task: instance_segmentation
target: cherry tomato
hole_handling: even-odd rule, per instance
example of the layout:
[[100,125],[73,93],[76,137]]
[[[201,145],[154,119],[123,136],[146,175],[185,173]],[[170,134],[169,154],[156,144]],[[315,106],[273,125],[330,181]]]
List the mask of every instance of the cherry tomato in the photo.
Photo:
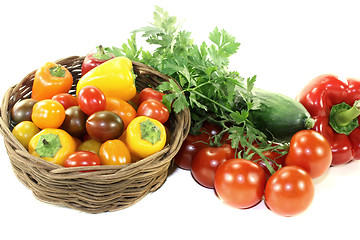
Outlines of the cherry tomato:
[[78,146],[77,151],[87,151],[92,152],[98,155],[99,155],[99,151],[101,146],[101,144],[100,142],[95,140],[96,139],[89,139],[83,142]]
[[274,173],[268,180],[265,189],[265,200],[268,207],[274,212],[282,216],[294,216],[299,214],[305,211],[310,205],[313,199],[315,190],[314,189],[314,184],[310,175],[306,171],[301,168],[297,166],[285,166]]
[[58,102],[54,100],[46,99],[47,100],[42,100],[36,103],[33,107],[33,109],[31,117],[34,124],[41,129],[50,128],[59,128],[62,124],[65,118],[65,110],[63,106]]
[[86,130],[90,137],[100,142],[104,142],[111,139],[116,139],[120,137],[124,131],[124,127],[123,122],[119,115],[109,111],[100,111],[96,112],[87,118],[86,123]]
[[100,158],[103,165],[122,165],[126,164],[131,163],[131,156],[129,151],[127,147],[123,141],[116,139],[114,140],[109,140],[102,144],[99,153]]
[[81,89],[78,94],[78,104],[82,111],[86,114],[90,116],[92,114],[96,112],[105,110],[106,106],[106,100],[105,96],[102,91],[98,88],[93,86],[86,86],[82,88]]
[[40,130],[33,122],[29,121],[23,121],[19,123],[13,128],[12,132],[16,139],[27,149],[28,149],[28,145],[32,137],[37,134]]
[[139,94],[139,102],[141,103],[147,100],[151,99],[156,100],[162,102],[163,97],[164,93],[160,92],[157,91],[151,88],[144,88]]
[[52,98],[52,100],[55,100],[62,104],[64,106],[65,110],[72,106],[76,106],[78,105],[77,98],[74,96],[68,93],[59,93],[61,94],[54,95]]
[[205,122],[200,130],[200,134],[196,135],[188,134],[188,135],[183,142],[181,147],[174,159],[175,164],[179,167],[186,170],[190,170],[191,168],[191,164],[193,157],[198,150],[204,147],[208,146],[209,140],[210,142],[211,137],[217,134],[221,131],[220,127],[214,124],[207,122]]
[[137,115],[140,116],[146,116],[155,119],[164,124],[169,118],[169,112],[167,108],[164,104],[159,101],[151,99],[150,99],[141,103],[137,111]]
[[86,121],[88,117],[80,108],[79,106],[72,106],[67,109],[66,108],[65,115],[66,115],[62,125],[61,126],[62,129],[66,131],[72,136],[79,138],[82,138],[86,132]]
[[191,165],[191,171],[192,175],[197,182],[203,186],[209,188],[214,188],[214,182],[215,172],[218,167],[224,162],[229,159],[235,158],[235,150],[231,148],[230,144],[224,144],[218,147],[204,147],[197,151],[193,157]]
[[215,173],[214,184],[216,192],[221,199],[227,204],[236,208],[249,208],[257,204],[261,201],[264,194],[266,179],[265,171],[257,164],[249,160],[241,159],[229,159],[218,167]]
[[125,101],[119,98],[112,97],[108,97],[106,100],[106,106],[105,110],[113,112],[119,115],[121,118],[124,124],[125,129],[128,125],[137,115],[136,111],[132,105]]
[[312,178],[316,178],[322,176],[329,168],[331,164],[332,160],[332,154],[331,147],[327,140],[319,133],[315,131],[311,130],[302,130],[293,135],[291,139],[290,144],[289,151],[285,161],[285,165],[289,166],[293,165],[298,166],[302,168],[310,174]]
[[[281,167],[285,165],[285,162],[286,154],[281,154],[281,153],[274,150],[272,151],[265,151],[264,150],[263,155],[269,158],[271,160],[268,160],[269,165],[276,171],[279,169],[279,164]],[[251,160],[255,162],[261,166],[264,170],[266,174],[267,178],[268,178],[272,175],[266,165],[265,161],[257,154],[255,154],[252,158]]]
[[23,121],[32,121],[31,118],[33,107],[38,101],[39,100],[31,99],[25,99],[16,103],[11,110],[11,119],[17,124]]
[[[67,157],[66,159],[63,166],[66,167],[74,167],[89,166],[93,166],[100,165],[101,163],[99,156],[94,153],[87,151],[77,151]],[[83,172],[90,172],[88,171],[80,171]]]

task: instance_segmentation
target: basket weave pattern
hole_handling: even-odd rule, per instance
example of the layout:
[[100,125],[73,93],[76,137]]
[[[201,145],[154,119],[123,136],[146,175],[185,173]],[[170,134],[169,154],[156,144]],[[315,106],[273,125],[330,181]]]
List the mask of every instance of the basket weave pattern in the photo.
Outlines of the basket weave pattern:
[[[42,201],[71,208],[90,213],[96,213],[119,210],[133,205],[149,193],[157,190],[164,182],[168,175],[168,170],[172,163],[173,158],[179,150],[183,141],[187,135],[190,127],[190,113],[188,109],[176,114],[172,113],[170,117],[170,142],[160,151],[155,154],[134,163],[121,166],[101,166],[70,168],[65,168],[48,162],[32,155],[17,141],[11,132],[13,126],[10,117],[10,112],[15,103],[22,99],[30,98],[35,71],[29,74],[19,83],[9,89],[4,96],[1,107],[0,130],[4,138],[5,146],[11,162],[14,173],[21,182],[32,191],[36,198]],[[138,91],[149,86],[154,87],[169,78],[148,66],[137,62],[133,62],[134,72],[137,76],[136,83]],[[71,92],[75,94],[75,86],[81,75],[81,67],[84,57],[73,56],[59,60],[58,63],[66,67],[73,74],[74,84]],[[86,172],[78,172],[84,170],[89,170],[89,168],[96,171]]]

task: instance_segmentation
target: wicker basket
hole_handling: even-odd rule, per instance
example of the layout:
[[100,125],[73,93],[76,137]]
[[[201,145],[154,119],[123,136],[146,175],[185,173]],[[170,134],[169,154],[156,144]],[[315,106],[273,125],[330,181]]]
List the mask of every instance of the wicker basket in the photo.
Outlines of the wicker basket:
[[[22,99],[30,98],[35,71],[29,74],[18,84],[10,88],[4,96],[1,107],[0,131],[4,137],[5,145],[14,171],[18,179],[27,187],[32,190],[34,195],[41,201],[71,208],[90,213],[96,213],[119,210],[131,206],[140,200],[150,192],[154,192],[163,184],[167,177],[169,168],[172,164],[172,160],[178,151],[190,128],[190,113],[188,109],[176,114],[172,113],[170,117],[170,128],[171,136],[169,144],[162,150],[153,155],[134,163],[121,166],[102,166],[71,168],[65,168],[33,156],[19,143],[11,133],[12,125],[9,113],[16,102]],[[133,62],[134,71],[137,76],[136,83],[138,90],[151,86],[156,86],[163,81],[168,81],[168,77],[146,65],[137,62]],[[81,75],[81,67],[84,57],[72,56],[56,62],[64,66],[72,73],[74,80],[74,85],[71,91],[75,92],[75,86]],[[82,170],[87,170],[90,168],[98,171],[78,172]]]

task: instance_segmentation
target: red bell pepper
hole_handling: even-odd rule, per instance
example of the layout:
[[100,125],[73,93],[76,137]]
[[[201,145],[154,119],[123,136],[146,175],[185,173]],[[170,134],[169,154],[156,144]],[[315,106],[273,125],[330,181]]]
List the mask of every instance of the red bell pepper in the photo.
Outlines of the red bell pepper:
[[102,45],[100,45],[95,48],[97,48],[97,52],[94,52],[87,55],[84,59],[82,66],[82,73],[81,71],[82,76],[86,74],[87,72],[101,64],[115,57],[112,53],[106,53]]
[[331,146],[332,150],[332,166],[347,163],[354,159],[360,159],[360,129],[358,121],[358,117],[360,114],[360,80],[348,78],[346,83],[342,81],[335,75],[325,74],[327,75],[321,75],[310,81],[302,90],[297,97],[298,101],[304,105],[315,121],[314,130],[320,133],[327,139]]

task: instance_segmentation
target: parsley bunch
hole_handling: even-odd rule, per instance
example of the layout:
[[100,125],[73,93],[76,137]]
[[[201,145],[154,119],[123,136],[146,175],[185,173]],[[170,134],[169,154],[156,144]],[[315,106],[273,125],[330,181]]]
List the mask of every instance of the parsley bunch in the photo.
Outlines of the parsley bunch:
[[[227,31],[216,28],[209,34],[210,45],[204,42],[199,46],[193,43],[190,32],[181,29],[176,17],[171,16],[160,7],[155,7],[154,22],[147,26],[134,31],[127,44],[123,44],[121,48],[114,47],[105,49],[117,56],[126,56],[132,60],[141,62],[154,68],[160,72],[172,77],[181,85],[182,89],[178,88],[174,81],[165,82],[158,86],[158,90],[173,92],[164,96],[163,100],[168,106],[172,103],[173,111],[177,112],[190,107],[192,122],[191,134],[196,134],[205,120],[213,121],[223,127],[223,131],[214,137],[212,144],[217,145],[221,144],[222,135],[227,132],[231,141],[233,149],[237,149],[240,144],[244,150],[237,152],[238,157],[250,159],[254,154],[258,154],[264,159],[263,151],[275,149],[267,139],[264,133],[255,128],[253,124],[248,120],[249,111],[259,107],[259,103],[253,97],[252,92],[257,76],[245,79],[237,72],[228,70],[229,57],[236,53],[240,45]],[[157,47],[152,51],[146,51],[138,47],[136,41],[136,33],[142,33],[142,37],[146,38],[146,42]],[[265,161],[270,171],[274,171],[267,161]],[[260,147],[254,147],[255,141]]]

